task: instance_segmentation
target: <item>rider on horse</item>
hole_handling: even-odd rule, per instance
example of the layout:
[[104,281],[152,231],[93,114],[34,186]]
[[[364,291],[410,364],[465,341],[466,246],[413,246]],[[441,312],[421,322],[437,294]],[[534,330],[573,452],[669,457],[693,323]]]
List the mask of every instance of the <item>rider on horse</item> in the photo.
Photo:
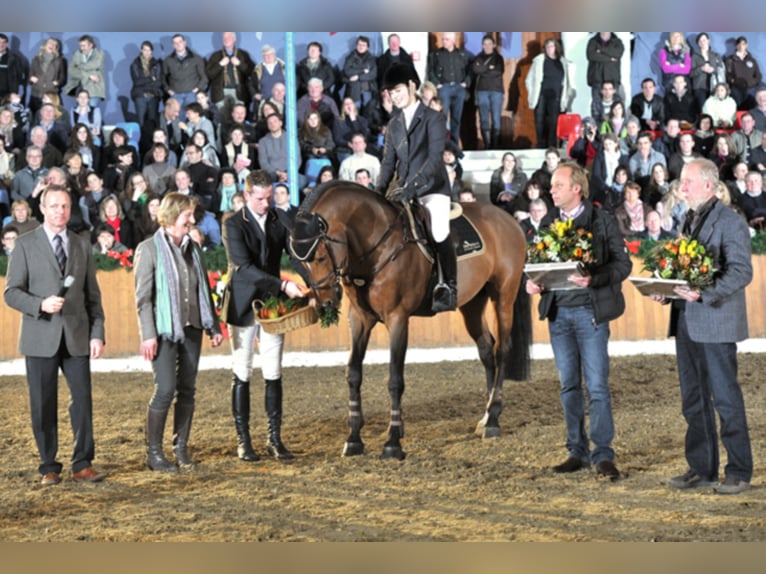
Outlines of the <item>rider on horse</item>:
[[[397,110],[387,125],[381,170],[379,175],[377,191],[392,201],[408,201],[416,199],[428,212],[439,265],[442,272],[442,279],[434,289],[432,311],[437,312],[457,309],[457,267],[455,249],[449,234],[450,190],[448,177],[442,155],[445,148],[445,120],[442,114],[423,105],[415,94],[420,82],[411,66],[393,65],[385,72],[382,88],[389,91],[392,101]],[[397,179],[395,185],[389,190],[395,175]]]

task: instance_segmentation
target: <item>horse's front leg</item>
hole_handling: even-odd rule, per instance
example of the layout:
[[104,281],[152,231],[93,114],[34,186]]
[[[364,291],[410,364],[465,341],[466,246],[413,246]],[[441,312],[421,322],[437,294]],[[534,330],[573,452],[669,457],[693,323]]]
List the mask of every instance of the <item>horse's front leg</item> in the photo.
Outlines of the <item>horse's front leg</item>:
[[390,358],[388,387],[390,398],[390,422],[388,430],[388,437],[383,449],[382,458],[393,458],[402,461],[406,456],[401,446],[401,440],[404,436],[404,431],[401,401],[404,390],[404,366],[408,340],[408,316],[395,318],[387,323],[390,337]]
[[362,410],[361,387],[363,375],[363,363],[371,332],[375,324],[375,319],[364,315],[355,310],[352,305],[349,315],[352,339],[352,348],[346,372],[347,383],[349,388],[349,405],[348,424],[350,432],[343,450],[343,456],[352,456],[364,454],[364,446],[360,433],[364,425],[364,420]]

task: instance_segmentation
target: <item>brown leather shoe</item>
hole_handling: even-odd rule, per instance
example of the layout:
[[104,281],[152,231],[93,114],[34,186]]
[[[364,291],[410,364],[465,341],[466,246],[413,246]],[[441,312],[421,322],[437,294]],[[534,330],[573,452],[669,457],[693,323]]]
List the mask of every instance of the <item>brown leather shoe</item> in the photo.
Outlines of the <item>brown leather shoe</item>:
[[98,472],[91,466],[85,468],[78,472],[72,474],[72,480],[76,482],[89,482],[93,483],[102,481],[106,477],[108,473],[106,472]]
[[60,483],[62,479],[61,478],[60,473],[54,472],[49,472],[42,477],[41,482],[41,486],[50,486],[55,485]]

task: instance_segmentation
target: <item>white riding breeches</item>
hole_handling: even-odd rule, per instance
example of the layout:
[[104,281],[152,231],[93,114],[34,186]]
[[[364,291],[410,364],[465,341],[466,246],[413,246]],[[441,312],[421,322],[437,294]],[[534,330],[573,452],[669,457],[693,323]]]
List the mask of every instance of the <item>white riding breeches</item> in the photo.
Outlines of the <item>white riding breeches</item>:
[[253,326],[239,327],[228,324],[232,354],[232,371],[241,381],[249,381],[252,369],[255,339],[257,339],[260,359],[262,376],[266,380],[275,380],[281,377],[282,356],[283,352],[284,335],[277,335],[269,333],[262,329],[261,325],[256,321]]
[[420,197],[418,200],[428,212],[430,221],[433,239],[436,243],[440,243],[447,239],[450,232],[450,222],[449,218],[451,205],[451,200],[448,195],[440,194],[430,194]]

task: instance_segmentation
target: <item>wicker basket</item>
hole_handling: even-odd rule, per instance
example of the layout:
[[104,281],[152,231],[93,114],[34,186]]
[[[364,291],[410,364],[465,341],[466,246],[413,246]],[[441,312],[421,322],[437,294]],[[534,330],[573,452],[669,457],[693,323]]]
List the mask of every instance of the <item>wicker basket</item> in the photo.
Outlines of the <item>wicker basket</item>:
[[[272,334],[282,334],[311,325],[318,321],[318,315],[314,307],[310,305],[306,305],[274,319],[265,319],[259,318],[257,320],[265,331]],[[258,309],[254,304],[254,310],[258,318]]]

